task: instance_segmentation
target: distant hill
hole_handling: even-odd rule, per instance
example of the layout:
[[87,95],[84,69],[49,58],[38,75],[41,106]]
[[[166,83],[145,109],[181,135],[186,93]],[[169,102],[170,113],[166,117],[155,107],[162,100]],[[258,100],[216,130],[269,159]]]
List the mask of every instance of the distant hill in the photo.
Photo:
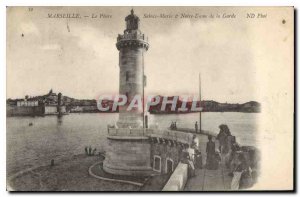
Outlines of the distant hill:
[[[254,101],[250,101],[242,104],[234,103],[220,103],[216,101],[210,100],[204,100],[201,102],[202,112],[240,112],[257,113],[261,112],[261,103]],[[97,107],[97,101],[94,99],[78,99],[62,95],[62,104],[65,105],[70,112],[100,112]],[[17,106],[17,101],[28,100],[35,100],[39,102],[39,105],[48,105],[52,104],[53,105],[57,104],[58,95],[51,90],[47,94],[40,96],[31,97],[27,96],[23,99],[7,99],[7,105],[12,106]],[[191,109],[192,105],[192,102],[187,102],[186,107],[189,109],[185,112],[182,112],[178,110],[182,105],[183,102],[179,99],[176,105],[175,111],[171,111],[171,104],[167,104],[165,110],[161,112],[162,98],[164,96],[160,96],[161,98],[160,100],[161,102],[154,106],[150,106],[149,112],[153,114],[161,114],[182,113],[192,113]],[[109,108],[108,112],[112,112],[113,100],[103,100],[102,103],[103,107],[107,107]],[[169,101],[176,96],[168,96]],[[197,107],[201,106],[200,105],[198,100]]]
[[[197,103],[197,107],[201,106],[203,112],[240,112],[257,113],[261,112],[261,104],[255,101],[250,101],[242,104],[234,103],[220,103],[216,101],[210,100],[203,100],[200,106],[199,101]],[[178,101],[174,112],[171,109],[172,104],[167,104],[166,109],[165,111],[161,111],[161,107],[162,103],[160,102],[159,104],[150,107],[149,112],[153,114],[161,114],[182,113],[191,113],[194,111],[191,111],[192,102],[187,102],[186,108],[187,106],[188,110],[186,112],[182,112],[178,110],[181,106],[183,101],[179,100]],[[169,96],[171,97],[167,97],[170,99],[174,98],[174,96]]]
[[[62,105],[66,106],[67,111],[72,113],[72,112],[76,113],[77,112],[84,112],[88,113],[95,112],[100,112],[97,107],[97,101],[94,99],[78,99],[67,96],[61,95]],[[30,96],[26,95],[24,98],[14,99],[7,99],[7,105],[11,107],[16,107],[18,101],[38,101],[39,106],[40,105],[57,105],[58,103],[58,94],[54,93],[51,88],[51,90],[47,94],[39,96]],[[113,101],[108,100],[104,100],[103,99],[102,104],[104,107],[108,107],[110,109],[106,112],[112,112]],[[117,107],[117,111],[118,113],[118,109]]]

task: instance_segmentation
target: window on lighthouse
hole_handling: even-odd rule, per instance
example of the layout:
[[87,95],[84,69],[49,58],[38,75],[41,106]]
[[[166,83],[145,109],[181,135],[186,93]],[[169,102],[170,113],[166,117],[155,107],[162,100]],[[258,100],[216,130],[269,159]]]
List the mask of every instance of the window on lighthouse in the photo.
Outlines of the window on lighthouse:
[[129,80],[129,71],[126,71],[126,82],[130,81]]

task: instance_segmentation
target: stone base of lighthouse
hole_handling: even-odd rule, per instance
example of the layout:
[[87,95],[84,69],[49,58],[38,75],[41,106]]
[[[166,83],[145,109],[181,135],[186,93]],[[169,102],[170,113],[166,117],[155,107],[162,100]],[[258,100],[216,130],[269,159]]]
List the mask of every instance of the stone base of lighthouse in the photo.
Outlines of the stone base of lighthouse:
[[142,136],[108,136],[108,149],[106,152],[106,157],[103,164],[103,169],[107,172],[113,174],[119,175],[138,176],[145,176],[149,175],[153,173],[151,165],[150,156],[150,149],[151,151],[150,143],[148,137]]

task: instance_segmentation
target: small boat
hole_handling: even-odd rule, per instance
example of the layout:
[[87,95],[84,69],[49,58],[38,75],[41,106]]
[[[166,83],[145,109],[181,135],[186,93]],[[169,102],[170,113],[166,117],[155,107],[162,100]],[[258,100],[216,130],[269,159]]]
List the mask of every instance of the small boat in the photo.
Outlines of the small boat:
[[33,126],[33,125],[32,121],[30,124],[29,122],[29,126]]

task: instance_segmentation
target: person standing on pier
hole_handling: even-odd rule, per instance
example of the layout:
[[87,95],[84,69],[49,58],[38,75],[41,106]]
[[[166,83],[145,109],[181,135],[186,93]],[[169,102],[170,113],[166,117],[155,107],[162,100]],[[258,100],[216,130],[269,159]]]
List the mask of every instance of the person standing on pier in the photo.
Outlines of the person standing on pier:
[[197,149],[195,149],[195,168],[198,169],[202,169],[202,157],[201,152]]
[[222,124],[222,125],[219,126],[220,130],[219,134],[217,135],[217,139],[219,142],[219,149],[221,154],[224,153],[224,147],[226,146],[227,140],[227,134],[226,130],[228,129],[227,125]]
[[243,154],[239,154],[238,157],[237,163],[235,168],[233,172],[233,177],[231,183],[231,188],[232,190],[236,190],[240,189],[240,184],[242,173],[245,172],[246,166],[246,162],[244,157]]
[[188,176],[191,177],[195,176],[195,167],[193,158],[194,156],[194,152],[191,152],[191,149],[188,144],[184,145],[182,152],[181,161],[183,163],[188,164]]
[[193,139],[192,146],[193,148],[198,150],[199,148],[199,140],[196,134],[193,135]]
[[231,148],[232,144],[233,136],[232,136],[230,131],[227,125],[225,125],[224,129],[226,136],[224,145],[223,149],[223,153],[226,155],[227,155],[231,152]]
[[215,142],[212,141],[212,136],[210,135],[209,134],[208,139],[209,141],[207,142],[206,151],[207,155],[206,166],[207,169],[214,169],[217,167],[213,164],[215,164],[214,159],[215,161]]
[[175,129],[174,128],[174,124],[172,120],[170,127],[171,130]]

